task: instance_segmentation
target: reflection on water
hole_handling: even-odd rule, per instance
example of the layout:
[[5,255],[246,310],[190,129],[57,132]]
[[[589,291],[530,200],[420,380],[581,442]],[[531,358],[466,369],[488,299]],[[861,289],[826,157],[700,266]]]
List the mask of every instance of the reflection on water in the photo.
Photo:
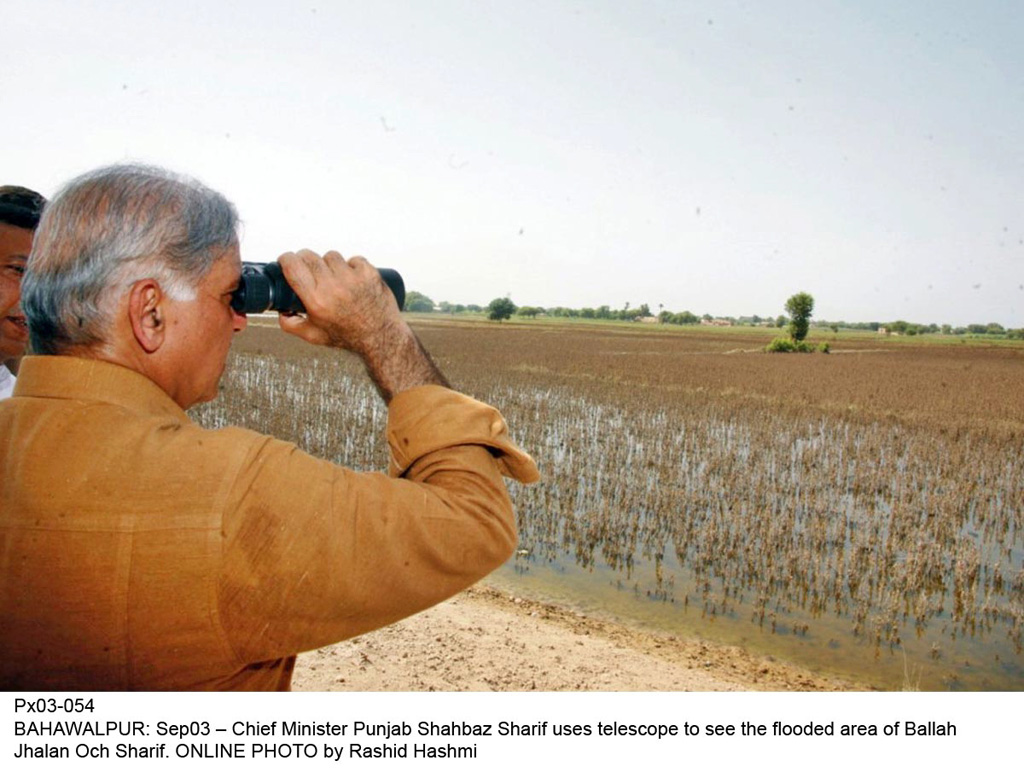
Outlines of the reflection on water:
[[775,630],[752,621],[753,608],[749,603],[724,615],[710,616],[699,607],[682,599],[698,595],[698,587],[679,578],[683,573],[674,559],[669,559],[664,570],[676,573],[675,590],[668,598],[658,598],[650,588],[656,586],[652,566],[642,563],[628,580],[604,565],[583,569],[571,561],[540,561],[533,556],[513,558],[486,581],[490,586],[572,608],[589,615],[612,619],[657,631],[742,646],[753,653],[772,656],[822,672],[887,690],[1024,690],[1024,667],[1020,656],[1006,639],[949,638],[935,633],[915,637],[896,648],[879,647],[852,635],[849,620],[833,616],[816,618],[794,611],[784,622],[776,621]]

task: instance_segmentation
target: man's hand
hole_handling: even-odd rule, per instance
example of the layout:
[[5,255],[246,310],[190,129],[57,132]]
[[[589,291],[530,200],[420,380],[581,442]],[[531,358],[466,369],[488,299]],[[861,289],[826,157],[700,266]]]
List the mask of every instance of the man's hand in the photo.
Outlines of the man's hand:
[[362,257],[354,257],[346,261],[338,252],[330,251],[322,257],[308,250],[280,255],[279,262],[285,277],[305,306],[306,315],[280,315],[279,322],[283,330],[313,344],[351,350],[362,358],[369,374],[386,402],[401,391],[421,385],[448,385],[401,315],[394,298],[374,267]]
[[354,257],[347,261],[337,252],[328,252],[322,257],[308,250],[302,250],[296,253],[286,253],[279,258],[283,273],[305,306],[307,316],[280,316],[281,328],[313,344],[344,348],[359,353],[377,347],[379,338],[386,336],[388,328],[404,325],[394,300],[374,268],[363,257]]

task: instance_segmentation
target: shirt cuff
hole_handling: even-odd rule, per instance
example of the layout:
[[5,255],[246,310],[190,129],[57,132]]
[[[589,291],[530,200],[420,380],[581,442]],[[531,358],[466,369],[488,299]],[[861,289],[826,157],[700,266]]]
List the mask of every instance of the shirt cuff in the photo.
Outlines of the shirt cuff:
[[450,447],[466,445],[480,445],[490,449],[502,474],[523,483],[539,481],[540,475],[534,460],[514,444],[509,437],[507,424],[497,409],[458,392],[440,386],[426,385],[403,391],[393,398],[389,406],[387,436],[390,449],[389,475],[400,478],[421,456]]

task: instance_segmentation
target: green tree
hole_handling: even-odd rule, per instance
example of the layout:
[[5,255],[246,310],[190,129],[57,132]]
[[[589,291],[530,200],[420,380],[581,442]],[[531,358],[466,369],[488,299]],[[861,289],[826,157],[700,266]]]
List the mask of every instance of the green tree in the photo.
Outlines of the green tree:
[[491,320],[501,321],[510,318],[516,311],[516,306],[508,297],[503,298],[497,298],[491,301],[487,308],[488,318]]
[[812,296],[804,291],[791,296],[786,302],[785,309],[791,318],[788,329],[791,338],[796,342],[803,341],[807,335],[815,301]]
[[544,309],[539,307],[526,306],[517,308],[516,314],[525,317],[534,318],[539,314],[543,313]]
[[406,294],[405,303],[405,310],[413,312],[432,312],[434,309],[434,302],[428,297],[423,294],[416,291],[410,291]]

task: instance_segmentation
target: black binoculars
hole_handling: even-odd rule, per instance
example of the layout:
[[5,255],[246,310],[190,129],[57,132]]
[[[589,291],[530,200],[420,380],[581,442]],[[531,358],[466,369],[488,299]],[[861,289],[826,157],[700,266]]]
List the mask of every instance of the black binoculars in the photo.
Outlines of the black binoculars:
[[[275,311],[287,313],[297,313],[305,310],[302,302],[287,282],[278,262],[260,263],[243,262],[239,286],[232,295],[231,304],[235,311],[241,314],[260,313],[267,311]],[[404,283],[400,274],[392,269],[377,269],[383,281],[395,297],[399,310],[404,309],[405,291]]]

